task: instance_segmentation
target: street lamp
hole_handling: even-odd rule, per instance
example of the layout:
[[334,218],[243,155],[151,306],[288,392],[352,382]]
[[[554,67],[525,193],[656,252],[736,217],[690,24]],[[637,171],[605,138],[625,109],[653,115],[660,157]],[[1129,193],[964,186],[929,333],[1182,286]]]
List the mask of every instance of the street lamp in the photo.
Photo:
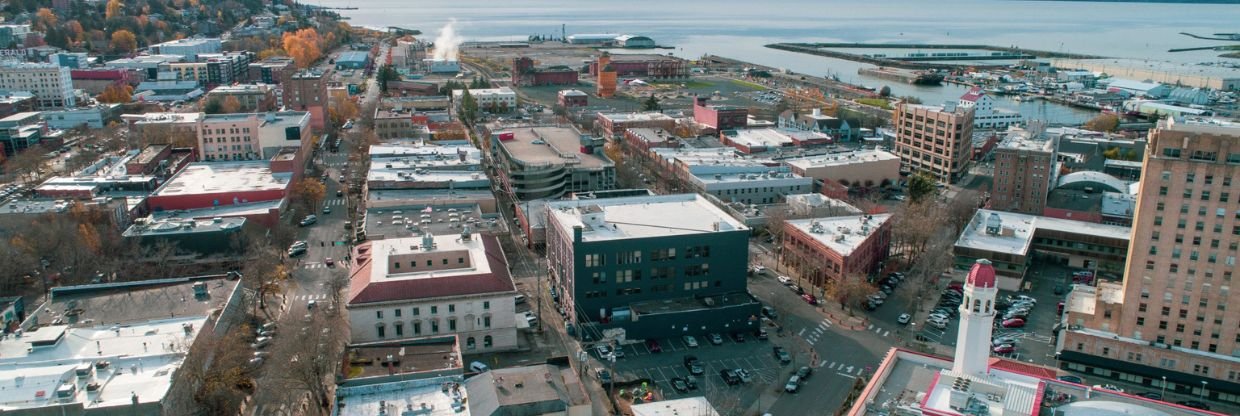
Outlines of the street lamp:
[[1201,381],[1202,387],[1200,392],[1199,399],[1200,401],[1204,401],[1204,396],[1206,392],[1206,387],[1208,383],[1207,381],[1203,380]]
[[1165,397],[1166,389],[1166,376],[1162,376],[1162,396]]

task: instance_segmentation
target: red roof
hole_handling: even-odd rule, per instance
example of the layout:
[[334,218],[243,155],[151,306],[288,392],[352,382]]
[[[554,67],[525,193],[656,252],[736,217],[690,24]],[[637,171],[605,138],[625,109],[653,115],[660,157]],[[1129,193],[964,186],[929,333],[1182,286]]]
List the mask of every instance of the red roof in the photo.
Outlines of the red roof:
[[989,367],[992,369],[999,369],[1005,371],[1029,376],[1047,380],[1055,380],[1058,374],[1055,370],[1041,366],[1008,360],[996,357],[991,357]]
[[966,285],[972,285],[975,287],[981,287],[992,288],[996,286],[996,275],[993,267],[989,261],[984,259],[979,259],[973,266],[969,273],[966,281]]
[[393,301],[500,292],[515,291],[506,260],[496,237],[492,236],[477,235],[484,247],[491,272],[468,275],[455,275],[414,279],[405,279],[382,282],[372,282],[372,263],[371,242],[364,243],[356,247],[352,255],[349,298],[348,305]]
[[960,99],[964,101],[975,102],[981,98],[984,94],[984,91],[979,87],[973,87],[964,95]]

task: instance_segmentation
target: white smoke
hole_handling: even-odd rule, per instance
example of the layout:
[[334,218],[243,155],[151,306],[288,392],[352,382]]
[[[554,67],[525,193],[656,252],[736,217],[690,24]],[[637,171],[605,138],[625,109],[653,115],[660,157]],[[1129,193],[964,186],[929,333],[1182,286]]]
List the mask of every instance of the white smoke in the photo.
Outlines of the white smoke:
[[434,51],[433,58],[438,60],[459,61],[459,48],[463,41],[458,35],[455,29],[456,19],[451,19],[445,26],[440,29],[438,36],[434,41]]

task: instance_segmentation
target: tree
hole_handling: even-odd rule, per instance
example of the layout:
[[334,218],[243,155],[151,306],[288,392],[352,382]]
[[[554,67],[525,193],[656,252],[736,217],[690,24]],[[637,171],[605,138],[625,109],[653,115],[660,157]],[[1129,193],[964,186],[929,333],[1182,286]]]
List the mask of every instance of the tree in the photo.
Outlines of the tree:
[[239,113],[242,109],[242,105],[238,98],[232,95],[225,97],[221,104],[221,111],[226,114]]
[[110,44],[113,50],[125,53],[131,53],[137,49],[137,41],[135,35],[128,30],[121,29],[114,32],[111,37],[111,42]]
[[120,83],[110,85],[104,89],[102,93],[95,98],[100,102],[107,103],[129,103],[132,99],[133,87],[127,84],[118,84]]
[[215,98],[211,98],[203,103],[203,112],[207,114],[220,114],[223,112],[222,108],[222,104],[219,99]]
[[865,281],[865,277],[861,275],[849,275],[836,281],[831,286],[832,294],[839,303],[841,307],[845,308],[852,315],[853,309],[861,306],[868,296],[874,293],[876,289]]
[[1083,126],[1085,129],[1102,132],[1114,132],[1118,127],[1120,121],[1118,115],[1112,114],[1101,114],[1086,122]]
[[459,118],[468,126],[472,126],[477,119],[479,109],[478,104],[468,89],[464,89],[461,98]]
[[302,202],[307,210],[311,212],[315,211],[326,195],[326,187],[323,183],[316,179],[310,178],[306,178],[297,183],[293,187],[293,193],[294,199]]
[[124,12],[124,4],[119,0],[109,0],[107,3],[105,13],[105,19],[111,20],[116,17],[120,17]]
[[330,101],[329,114],[332,124],[338,126],[342,125],[349,120],[356,118],[360,111],[357,103],[348,96],[347,92],[341,91],[336,91],[332,93]]
[[389,65],[381,65],[376,76],[376,81],[380,87],[380,92],[386,94],[389,87],[387,82],[394,81],[399,81],[401,78],[398,72]]
[[891,93],[891,90],[889,86],[884,85],[879,91],[879,96],[882,97],[887,98],[885,97],[890,97]]
[[924,172],[918,172],[908,179],[908,190],[909,198],[914,202],[919,202],[928,196],[932,196],[936,190],[936,180]]
[[59,20],[57,16],[50,8],[39,8],[33,23],[34,29],[46,31],[54,28]]
[[45,152],[39,147],[32,147],[13,155],[9,155],[6,163],[4,167],[7,174],[14,174],[27,179],[33,179],[39,176],[44,162],[43,156]]
[[308,68],[322,56],[322,40],[317,31],[313,28],[306,28],[293,32],[285,32],[282,39],[282,45],[284,50],[293,58],[295,63],[298,68]]
[[661,107],[659,102],[657,98],[652,94],[643,102],[642,107],[642,111],[648,111],[646,112],[656,111],[660,111]]

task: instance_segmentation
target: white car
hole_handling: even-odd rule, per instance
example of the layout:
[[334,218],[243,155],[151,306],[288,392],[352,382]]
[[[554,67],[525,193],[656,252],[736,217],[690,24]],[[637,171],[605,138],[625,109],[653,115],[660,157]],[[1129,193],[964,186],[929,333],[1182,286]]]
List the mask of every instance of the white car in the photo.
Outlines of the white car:
[[779,282],[786,285],[791,284],[792,280],[790,277],[782,275],[778,275],[777,278]]
[[903,313],[898,317],[897,322],[902,325],[907,324],[909,323],[911,319],[911,315],[907,313]]
[[683,338],[684,343],[690,348],[696,348],[699,346],[697,341],[695,337],[691,335],[685,335]]

